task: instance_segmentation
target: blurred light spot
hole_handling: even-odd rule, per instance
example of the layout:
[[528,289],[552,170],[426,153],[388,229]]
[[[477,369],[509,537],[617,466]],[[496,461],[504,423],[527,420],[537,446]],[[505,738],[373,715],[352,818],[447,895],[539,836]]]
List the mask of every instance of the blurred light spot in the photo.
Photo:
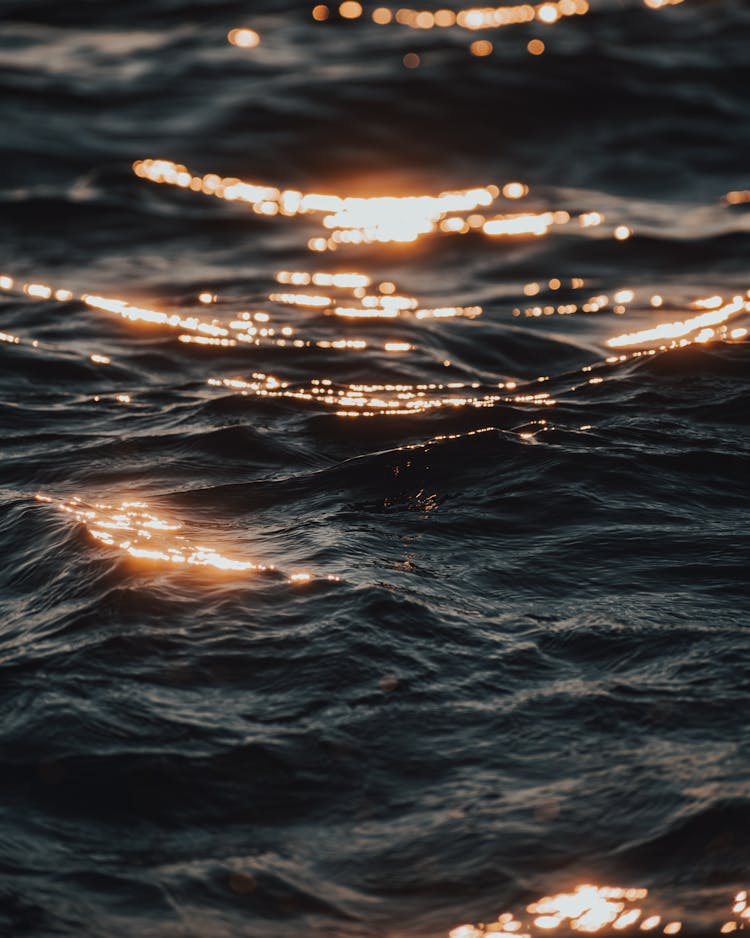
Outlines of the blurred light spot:
[[379,25],[386,25],[392,21],[393,15],[389,9],[381,7],[375,9],[372,14],[373,23],[374,22]]
[[545,3],[536,9],[536,18],[542,22],[548,24],[553,24],[558,20],[560,15],[558,11],[557,6],[553,3]]
[[355,19],[361,17],[363,12],[361,4],[355,0],[345,0],[339,7],[339,13],[342,18],[347,19]]
[[255,31],[248,28],[234,28],[228,34],[228,41],[235,46],[242,48],[252,48],[257,47],[260,43],[260,35]]
[[478,40],[471,43],[470,48],[472,55],[479,57],[483,57],[491,55],[493,51],[493,44],[487,40]]
[[525,197],[529,191],[529,187],[523,183],[514,181],[508,183],[503,186],[502,191],[503,196],[508,199],[513,200],[519,199]]

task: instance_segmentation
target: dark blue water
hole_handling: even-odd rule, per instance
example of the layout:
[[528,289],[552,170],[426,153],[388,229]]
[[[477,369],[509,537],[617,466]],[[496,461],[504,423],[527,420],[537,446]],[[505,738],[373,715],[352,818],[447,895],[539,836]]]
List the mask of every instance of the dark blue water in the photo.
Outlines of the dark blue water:
[[[750,14],[743,0],[690,0],[664,10],[594,0],[587,16],[481,32],[377,26],[368,20],[313,22],[310,3],[189,0],[0,1],[0,273],[15,281],[0,299],[0,935],[159,938],[445,936],[457,925],[515,912],[525,935],[545,934],[527,905],[583,883],[649,889],[641,914],[682,923],[682,934],[716,935],[724,922],[747,923],[732,898],[750,884],[750,599],[750,350],[742,308],[709,335],[689,330],[683,342],[639,340],[613,353],[608,338],[699,315],[693,300],[719,295],[724,305],[749,288],[750,211],[721,203],[725,192],[750,188]],[[320,216],[264,217],[243,206],[135,178],[132,161],[151,157],[303,192],[399,196],[523,180],[529,197],[488,212],[567,210],[574,219],[543,237],[427,236],[414,243],[361,245],[315,254],[306,245],[324,232]],[[350,321],[269,301],[279,271],[362,272],[431,308],[483,306],[481,318]],[[80,301],[88,293],[223,323],[260,310],[304,341],[223,347],[179,341],[180,329],[123,320]],[[275,569],[229,569],[187,562],[198,551]],[[254,27],[263,39],[255,50],[232,47],[225,36],[235,26]],[[72,291],[73,298],[27,295],[32,282]],[[325,348],[339,338],[365,338],[368,348]],[[472,57],[468,44],[489,37],[493,55]],[[601,212],[603,224],[582,229],[577,214]],[[543,56],[526,52],[533,37],[546,42]],[[404,68],[406,53],[420,54],[420,68]],[[388,414],[409,399],[430,404]]]

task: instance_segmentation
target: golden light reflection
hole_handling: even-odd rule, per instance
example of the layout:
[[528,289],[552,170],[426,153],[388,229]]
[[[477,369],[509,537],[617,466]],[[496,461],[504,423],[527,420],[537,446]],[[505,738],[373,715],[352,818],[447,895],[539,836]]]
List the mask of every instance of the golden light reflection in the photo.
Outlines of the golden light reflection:
[[[606,294],[596,294],[579,303],[573,302],[529,306],[522,309],[517,307],[512,311],[515,318],[523,315],[528,318],[537,318],[555,315],[568,316],[578,313],[591,314],[607,311],[623,316],[627,311],[628,306],[636,300],[636,292],[628,288],[615,290],[611,298]],[[536,282],[525,284],[523,292],[525,296],[531,297],[539,295],[543,289],[543,285]],[[554,278],[547,282],[547,290],[554,292],[560,290],[564,283],[558,278]],[[573,278],[565,286],[571,290],[581,289],[586,284],[582,278]]]
[[514,181],[507,183],[503,186],[502,193],[507,199],[514,200],[525,197],[529,191],[529,187],[523,183]]
[[596,212],[587,212],[581,214],[579,217],[579,224],[583,227],[593,227],[602,224],[605,219],[603,214]]
[[511,394],[505,393],[516,388],[515,382],[502,382],[491,387],[483,386],[477,382],[426,383],[422,384],[399,383],[387,384],[362,383],[338,385],[329,379],[314,379],[307,385],[291,383],[263,373],[254,373],[250,379],[234,378],[215,378],[208,381],[209,386],[228,390],[246,396],[281,398],[314,403],[324,406],[340,417],[405,416],[450,409],[491,407],[500,403],[531,404],[538,406],[552,406],[557,403],[548,392],[540,392]]
[[547,234],[551,226],[559,224],[565,224],[570,221],[570,215],[566,212],[550,212],[540,213],[527,213],[497,216],[486,221],[482,227],[484,233],[492,237],[526,235],[542,236]]
[[[54,299],[62,303],[60,295],[64,294],[65,300],[75,298],[91,309],[108,313],[132,323],[142,323],[180,330],[178,340],[183,344],[201,347],[234,348],[241,346],[273,346],[281,348],[312,348],[346,350],[363,350],[369,347],[365,339],[344,337],[322,340],[299,337],[292,326],[287,325],[277,328],[270,324],[271,317],[266,311],[246,312],[229,322],[223,322],[217,319],[205,320],[197,316],[157,310],[133,304],[125,300],[85,293],[76,296],[70,291],[55,291],[46,285],[14,283],[13,278],[5,275],[3,281],[12,285],[5,289],[14,289],[34,299]],[[17,344],[23,340],[6,334],[4,341]],[[381,347],[386,351],[394,351],[392,342]]]
[[339,15],[345,19],[355,19],[361,16],[363,12],[362,5],[356,0],[344,0],[339,7]]
[[[228,201],[245,203],[262,216],[281,216],[322,215],[321,223],[328,234],[308,239],[308,248],[315,252],[335,251],[345,245],[408,244],[436,232],[464,235],[480,229],[490,237],[544,236],[552,226],[565,225],[571,221],[571,214],[564,210],[488,215],[483,213],[501,197],[516,201],[528,195],[528,185],[517,181],[507,183],[501,188],[495,185],[443,192],[436,196],[344,197],[288,190],[214,175],[195,176],[184,166],[170,161],[149,159],[135,162],[132,168],[138,177],[159,184],[169,185],[198,192]],[[582,229],[600,225],[605,218],[600,212],[586,212],[576,216]],[[619,225],[614,236],[622,240],[630,236],[630,229]]]
[[[53,299],[58,302],[67,302],[75,297],[71,291],[64,289],[54,290],[44,284],[16,282],[10,275],[0,275],[0,288],[6,292],[14,290],[32,299]],[[97,365],[107,366],[111,364],[112,360],[109,356],[98,353],[93,353],[82,355],[77,351],[72,352],[66,347],[41,342],[35,339],[25,339],[17,335],[0,331],[0,343],[15,345],[23,345],[39,351],[63,352]]]
[[493,51],[493,44],[487,40],[476,40],[470,44],[470,50],[471,54],[477,57],[485,57],[491,55]]
[[[144,501],[124,501],[116,505],[104,503],[88,503],[77,497],[67,500],[58,500],[43,494],[37,494],[35,500],[53,507],[83,526],[92,539],[105,547],[114,549],[137,561],[153,565],[164,565],[181,569],[196,568],[233,574],[275,571],[276,567],[233,558],[188,536],[183,525],[172,518],[157,513]],[[305,584],[317,579],[337,582],[341,579],[335,575],[319,577],[309,572],[296,572],[285,577],[290,584]]]
[[379,25],[386,25],[392,22],[418,30],[459,27],[468,30],[494,29],[537,21],[546,25],[554,24],[563,18],[584,15],[589,12],[588,0],[560,0],[553,2],[548,1],[534,5],[526,3],[510,6],[466,8],[458,11],[446,10],[431,11],[401,8],[393,13],[382,6],[373,11],[372,21]]
[[[680,344],[689,344],[692,340],[703,343],[715,338],[725,338],[725,332],[717,332],[712,327],[722,326],[731,319],[741,314],[750,312],[750,302],[739,295],[725,304],[719,296],[720,307],[715,309],[714,297],[696,301],[693,305],[705,306],[708,302],[711,308],[706,312],[686,319],[662,323],[653,327],[612,337],[607,340],[607,346],[614,348],[621,348],[644,345],[665,340],[681,340]],[[732,338],[743,338],[740,335]]]
[[276,281],[283,284],[291,284],[297,286],[312,284],[319,286],[334,287],[338,289],[356,289],[368,287],[371,283],[371,279],[368,275],[354,272],[335,273],[317,272],[316,273],[281,271],[276,274]]
[[260,36],[256,31],[248,28],[235,28],[229,32],[227,38],[229,43],[241,48],[256,48],[260,43]]
[[115,505],[103,503],[88,504],[77,497],[59,501],[44,495],[36,495],[36,501],[50,504],[84,526],[89,534],[95,541],[118,550],[135,559],[186,567],[203,567],[236,573],[241,572],[271,570],[275,568],[227,557],[214,548],[193,541],[180,532],[184,530],[180,523],[155,513],[145,502],[128,501]]
[[456,318],[475,318],[482,315],[483,309],[479,306],[462,307],[458,306],[428,307],[421,306],[418,297],[397,294],[397,285],[389,281],[379,284],[377,293],[368,293],[366,288],[372,284],[369,276],[358,273],[334,273],[294,271],[283,270],[276,274],[276,279],[280,284],[299,286],[324,286],[350,292],[357,302],[343,302],[332,297],[311,292],[273,293],[268,296],[270,301],[283,306],[321,311],[348,320],[389,319],[409,316],[418,320]]
[[750,190],[736,190],[726,193],[721,200],[726,204],[733,205],[745,204],[750,203]]
[[[449,216],[462,216],[490,206],[500,197],[502,191],[494,185],[440,193],[436,196],[389,196],[362,198],[303,192],[247,182],[234,178],[223,178],[213,174],[196,176],[184,166],[170,161],[147,159],[133,163],[133,171],[140,178],[159,184],[163,184],[198,192],[228,201],[248,204],[256,214],[268,216],[322,215],[322,225],[331,233],[323,238],[310,239],[309,247],[316,251],[335,250],[343,244],[410,243],[425,235],[441,230],[439,224]],[[524,183],[514,182],[504,187],[503,192],[509,199],[519,199],[529,192]]]
[[[663,935],[677,935],[682,931],[684,922],[674,919],[665,919],[663,915],[644,911],[644,905],[653,905],[648,889],[581,884],[571,892],[547,896],[527,906],[525,915],[516,916],[511,912],[502,913],[495,922],[479,925],[461,925],[449,932],[449,938],[536,938],[558,929],[583,933],[650,932],[659,929]],[[715,934],[729,934],[745,926],[742,916],[750,920],[750,912],[746,915],[746,890],[737,895],[744,896],[744,900],[736,901],[733,910],[734,918],[715,928]],[[704,925],[699,933],[706,934]]]
[[[130,322],[160,326],[178,330],[180,343],[201,347],[226,348],[271,346],[304,349],[363,350],[374,347],[363,338],[347,336],[324,339],[302,338],[289,323],[275,325],[271,314],[263,310],[239,313],[227,321],[158,310],[133,304],[125,300],[85,293],[78,295],[36,281],[25,283],[3,273],[0,277],[0,289],[10,290],[33,299],[67,302],[74,299],[93,309],[111,314]],[[308,284],[351,293],[353,301],[315,293],[271,293],[268,300],[281,307],[315,311],[346,321],[389,320],[408,315],[418,321],[457,318],[473,319],[483,314],[480,306],[423,307],[417,297],[396,293],[397,286],[389,281],[380,284],[377,293],[367,293],[372,278],[362,273],[280,271],[276,276],[277,282],[287,284]],[[689,305],[703,311],[699,315],[611,337],[606,344],[613,348],[644,346],[659,342],[658,350],[714,341],[743,341],[749,331],[745,325],[727,326],[730,320],[750,311],[750,300],[738,295],[729,302],[717,294],[696,299]],[[611,295],[597,294],[582,302],[549,303],[514,309],[512,315],[532,318],[609,311],[622,316],[636,299],[636,291],[621,287]],[[412,351],[414,344],[393,338],[378,347],[388,354]],[[551,292],[566,286],[576,291],[585,285],[583,278],[573,278],[565,284],[558,278],[551,278],[546,285]],[[522,292],[529,297],[538,295],[544,286],[539,282],[525,284]],[[109,356],[95,353],[85,356],[94,364],[106,365],[111,363]],[[25,340],[16,335],[2,332],[0,341],[9,344],[22,344]],[[664,299],[655,293],[649,300],[651,308],[661,308]],[[218,300],[218,295],[205,293],[198,298],[203,305],[209,296],[212,304]],[[27,343],[35,348],[42,347],[36,339]]]
[[[585,15],[590,9],[587,0],[547,0],[536,4],[523,3],[510,6],[486,7],[474,7],[458,10],[442,9],[434,11],[401,7],[393,11],[386,7],[376,7],[371,15],[372,22],[382,26],[395,23],[417,30],[458,27],[469,30],[495,29],[520,24],[536,22],[546,25],[552,25],[564,18]],[[338,6],[339,16],[343,19],[353,20],[364,16],[363,6],[355,0],[346,0]],[[329,19],[331,11],[326,4],[317,4],[312,11],[312,18],[320,22]],[[680,4],[684,0],[643,0],[644,5],[650,9],[659,9],[667,6]]]

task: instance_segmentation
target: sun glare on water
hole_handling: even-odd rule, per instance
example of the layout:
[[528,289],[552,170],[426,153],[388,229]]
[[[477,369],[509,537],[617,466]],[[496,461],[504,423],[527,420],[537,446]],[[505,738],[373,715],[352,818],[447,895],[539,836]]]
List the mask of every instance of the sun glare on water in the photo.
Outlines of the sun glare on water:
[[247,561],[228,557],[212,547],[200,544],[187,537],[182,524],[154,512],[144,501],[125,501],[114,505],[100,502],[89,504],[77,497],[67,500],[56,500],[44,495],[37,495],[35,500],[51,505],[84,526],[89,535],[99,543],[116,549],[135,559],[185,567],[203,567],[236,573],[269,570],[274,568]]
[[[227,555],[188,532],[183,524],[163,514],[159,514],[144,501],[124,501],[114,504],[99,502],[88,503],[78,497],[62,501],[39,493],[35,497],[37,502],[49,505],[84,527],[88,535],[98,544],[115,550],[140,563],[149,566],[165,566],[180,569],[195,569],[236,575],[276,571],[275,567]],[[285,577],[291,584],[307,584],[317,577],[308,572],[296,572]],[[327,581],[338,581],[338,576],[326,576]]]
[[[642,932],[675,936],[683,931],[684,923],[654,909],[648,889],[581,884],[571,891],[543,897],[527,906],[524,913],[504,912],[493,922],[481,925],[462,925],[450,931],[449,938],[536,938],[553,932],[590,934],[601,933],[610,935]],[[732,918],[714,929],[713,934],[728,934],[745,927],[750,918],[745,889],[735,895],[732,907]],[[706,934],[702,927],[700,934]]]

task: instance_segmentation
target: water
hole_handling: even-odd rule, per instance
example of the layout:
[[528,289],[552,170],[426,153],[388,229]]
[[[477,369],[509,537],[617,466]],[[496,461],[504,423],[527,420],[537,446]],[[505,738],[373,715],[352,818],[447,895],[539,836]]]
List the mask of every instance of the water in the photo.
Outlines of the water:
[[[749,188],[748,8],[738,0],[685,3],[664,9],[594,0],[588,14],[482,32],[374,24],[368,18],[314,23],[308,4],[160,0],[114,3],[2,0],[0,180],[0,429],[1,662],[0,933],[10,936],[446,936],[457,924],[501,921],[494,930],[534,935],[582,928],[715,935],[742,924],[750,854],[747,579],[750,362],[745,334],[750,213],[721,196]],[[438,217],[448,228],[406,243],[328,245],[323,213],[301,215],[267,194],[253,207],[137,177],[132,162],[155,158],[281,190],[349,196],[427,195],[483,187],[493,204]],[[547,234],[492,238],[480,230],[495,215],[551,213]],[[242,49],[225,41],[231,27],[257,29],[261,45]],[[289,305],[287,294],[328,297],[323,306]],[[613,888],[540,903],[587,883]],[[531,188],[523,200],[496,191],[514,180]],[[493,54],[472,57],[469,43],[490,38]],[[313,273],[365,276],[337,285]],[[529,40],[543,39],[543,55],[528,54]],[[401,315],[361,319],[365,309]]]

